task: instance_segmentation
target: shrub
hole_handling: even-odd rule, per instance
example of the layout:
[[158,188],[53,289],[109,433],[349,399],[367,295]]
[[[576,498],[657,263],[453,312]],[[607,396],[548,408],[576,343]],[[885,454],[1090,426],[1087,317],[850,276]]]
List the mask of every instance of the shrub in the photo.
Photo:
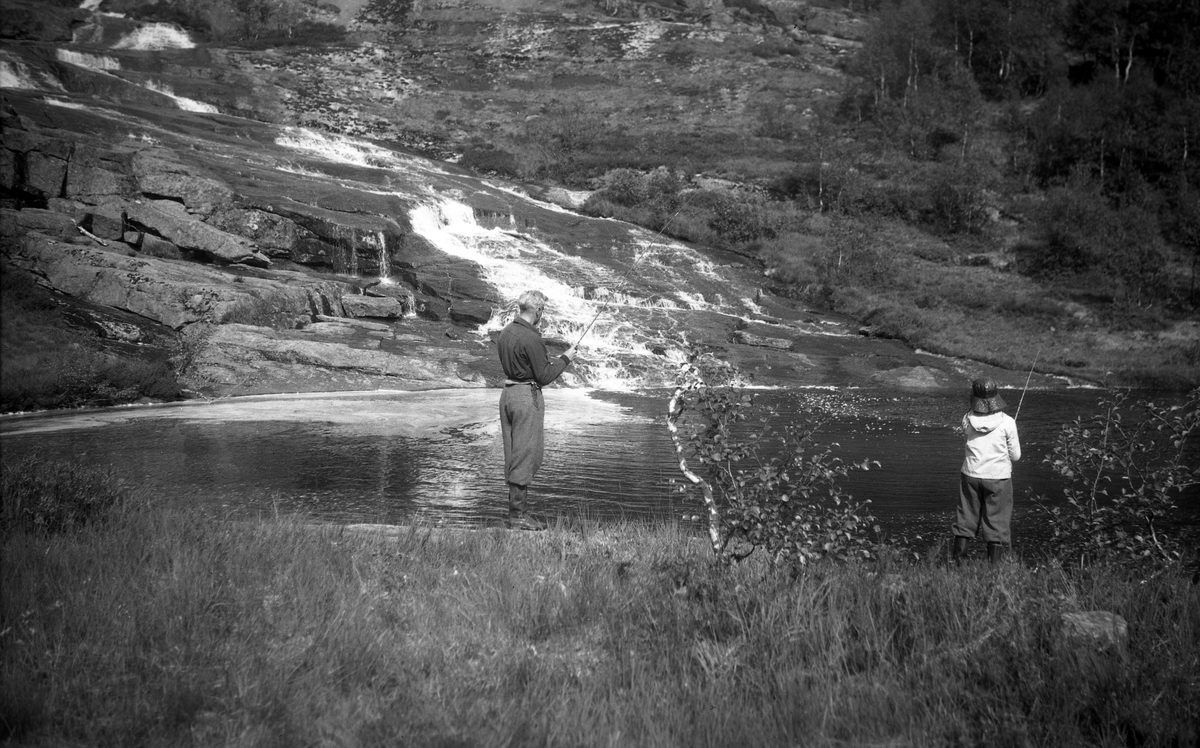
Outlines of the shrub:
[[1090,277],[1120,304],[1140,304],[1153,299],[1164,271],[1165,264],[1157,218],[1142,207],[1134,205],[1113,209],[1099,192],[1085,185],[1054,189],[1035,217],[1041,240],[1021,255],[1021,271],[1032,276],[1056,275],[1077,282]]
[[987,217],[982,191],[978,186],[968,183],[942,178],[929,188],[929,222],[937,229],[946,233],[978,233],[986,225]]
[[112,467],[89,467],[68,461],[46,460],[36,454],[4,463],[0,486],[4,508],[0,517],[0,533],[6,536],[16,531],[40,534],[67,532],[99,520],[114,509],[130,503],[136,496],[119,481]]
[[[803,134],[804,130],[803,124],[794,111],[789,111],[785,105],[778,101],[758,107],[755,134],[762,137],[786,141],[796,140]],[[754,48],[753,52],[758,56],[767,56],[760,51],[766,49],[769,45],[759,45]],[[769,56],[778,56],[773,51]]]
[[489,144],[467,146],[464,150],[458,165],[481,174],[496,175],[508,177],[518,177],[520,173],[520,166],[515,155],[507,151]]
[[712,202],[712,214],[709,220],[709,226],[725,243],[738,244],[774,237],[776,231],[770,213],[766,210],[763,199],[756,195],[738,195],[718,193],[717,197]]
[[[754,412],[754,401],[731,366],[706,354],[694,354],[681,370],[679,382],[670,401],[668,423],[684,476],[701,491],[713,552],[726,559],[742,559],[761,547],[774,565],[797,567],[820,558],[844,559],[869,556],[878,527],[863,503],[856,502],[837,483],[853,469],[869,470],[870,460],[848,466],[814,439],[821,422],[811,420],[772,427],[776,412]],[[690,462],[699,463],[698,473],[689,467]],[[741,426],[753,419],[757,426]]]
[[874,242],[869,225],[852,219],[840,219],[832,223],[828,236],[828,249],[818,263],[819,277],[823,283],[832,287],[857,286],[867,288],[880,288],[892,285],[896,275],[896,265],[893,258]]
[[1036,499],[1052,530],[1058,556],[1083,563],[1103,561],[1156,566],[1177,564],[1182,556],[1178,541],[1164,527],[1163,521],[1177,508],[1174,503],[1182,488],[1200,481],[1200,467],[1195,463],[1193,438],[1200,432],[1200,388],[1192,391],[1183,405],[1161,406],[1146,401],[1130,404],[1128,392],[1109,388],[1100,399],[1101,412],[1086,420],[1080,418],[1062,427],[1052,452],[1044,460],[1067,482],[1063,490],[1066,506],[1049,506],[1046,497]]
[[604,177],[601,191],[607,199],[619,205],[628,207],[638,205],[646,199],[648,194],[644,177],[636,170],[621,168],[608,172]]

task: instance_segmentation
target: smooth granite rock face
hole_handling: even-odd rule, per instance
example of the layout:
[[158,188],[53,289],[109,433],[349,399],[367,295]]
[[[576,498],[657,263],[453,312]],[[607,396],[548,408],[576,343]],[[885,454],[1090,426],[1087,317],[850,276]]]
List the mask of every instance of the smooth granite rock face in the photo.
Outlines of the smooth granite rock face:
[[69,241],[79,235],[76,222],[69,216],[47,210],[32,208],[19,211],[0,207],[0,237],[19,237],[27,233],[34,232]]
[[399,300],[388,297],[383,298],[361,295],[348,295],[341,298],[343,308],[348,316],[355,317],[368,317],[390,319],[403,318],[405,309]]
[[126,216],[132,224],[162,237],[178,247],[202,252],[220,261],[231,264],[240,263],[265,267],[270,265],[270,259],[255,250],[249,240],[217,229],[190,216],[181,204],[168,200],[153,200],[149,201],[136,201],[127,205]]
[[317,313],[341,312],[340,299],[346,287],[343,283],[307,279],[295,273],[269,278],[241,277],[239,282],[216,267],[144,256],[132,257],[107,247],[68,244],[32,232],[24,236],[6,256],[8,262],[38,275],[55,290],[96,303],[135,313],[174,329],[197,323],[219,323],[245,313],[246,308],[266,304],[294,317],[306,319]]

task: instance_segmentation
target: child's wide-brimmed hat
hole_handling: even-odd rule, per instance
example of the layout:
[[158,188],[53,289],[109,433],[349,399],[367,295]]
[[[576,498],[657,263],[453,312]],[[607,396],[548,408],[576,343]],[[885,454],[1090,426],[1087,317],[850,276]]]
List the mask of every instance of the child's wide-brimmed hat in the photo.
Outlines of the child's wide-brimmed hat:
[[975,413],[980,414],[988,414],[1004,410],[1007,404],[998,393],[998,385],[991,379],[975,379],[972,384],[971,410]]

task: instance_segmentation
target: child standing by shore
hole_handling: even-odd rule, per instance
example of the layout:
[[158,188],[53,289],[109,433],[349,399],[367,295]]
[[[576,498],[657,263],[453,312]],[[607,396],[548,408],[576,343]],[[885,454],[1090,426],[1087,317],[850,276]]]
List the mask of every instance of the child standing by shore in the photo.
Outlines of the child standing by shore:
[[1013,499],[1012,476],[1012,463],[1021,458],[1021,449],[1015,420],[1003,412],[1006,405],[998,393],[996,383],[989,379],[975,379],[972,384],[971,409],[961,420],[965,441],[965,456],[961,469],[959,502],[953,531],[954,539],[952,558],[958,562],[965,555],[969,539],[982,536],[987,544],[987,556],[990,562],[997,562],[1011,542],[1010,525]]

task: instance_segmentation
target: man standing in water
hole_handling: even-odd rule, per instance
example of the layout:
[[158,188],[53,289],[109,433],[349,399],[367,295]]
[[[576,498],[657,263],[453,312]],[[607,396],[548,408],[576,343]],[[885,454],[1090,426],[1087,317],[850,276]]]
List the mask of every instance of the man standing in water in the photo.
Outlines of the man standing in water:
[[500,334],[498,342],[499,356],[506,378],[499,406],[505,458],[505,476],[508,487],[508,511],[507,526],[514,529],[544,530],[545,523],[526,515],[527,490],[543,461],[544,400],[540,388],[556,381],[575,356],[575,345],[551,360],[538,329],[547,299],[541,291],[529,290],[518,298],[518,315]]
[[969,539],[982,535],[987,544],[987,558],[993,563],[999,560],[1005,547],[1011,543],[1010,526],[1013,499],[1012,464],[1022,456],[1015,420],[1003,412],[1006,405],[998,393],[996,383],[989,379],[977,379],[972,383],[971,411],[963,416],[962,425],[965,438],[965,458],[961,468],[959,501],[956,521],[953,527],[954,541],[952,556],[956,562],[965,556]]

